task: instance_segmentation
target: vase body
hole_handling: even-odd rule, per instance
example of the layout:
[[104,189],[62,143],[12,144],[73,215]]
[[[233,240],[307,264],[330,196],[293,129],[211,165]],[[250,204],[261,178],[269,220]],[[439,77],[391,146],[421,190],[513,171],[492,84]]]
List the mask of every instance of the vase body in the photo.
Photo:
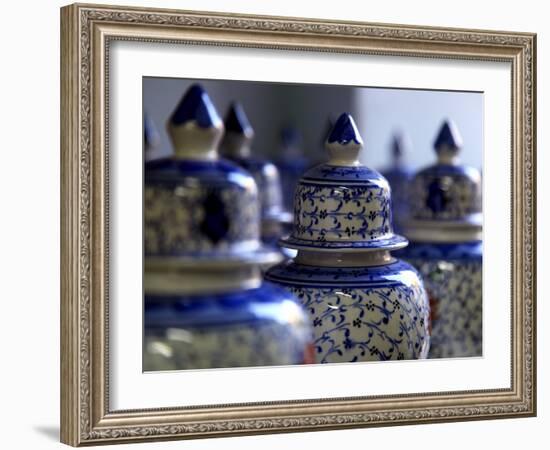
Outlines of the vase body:
[[427,357],[430,344],[429,327],[429,305],[419,276],[415,269],[403,261],[395,260],[390,263],[378,266],[350,267],[323,267],[287,262],[274,267],[267,273],[267,279],[282,285],[298,298],[309,315],[310,322],[313,326],[315,363],[326,363],[418,359]]
[[430,358],[474,357],[482,355],[482,246],[481,241],[458,243],[410,243],[408,247],[398,252],[399,256],[406,260],[416,267],[422,276],[430,300],[432,324]]
[[260,287],[229,292],[195,295],[145,295],[145,334],[144,369],[148,371],[262,366],[312,363],[311,339],[310,328],[304,311],[286,291],[264,282]]
[[296,259],[271,267],[265,278],[284,287],[298,298],[308,313],[313,328],[316,363],[331,363],[426,358],[429,350],[429,302],[421,280],[416,270],[408,264],[394,258],[390,252],[407,246],[407,239],[394,233],[392,217],[390,189],[388,182],[380,173],[361,164],[358,158],[363,143],[350,114],[343,113],[335,124],[326,142],[329,161],[312,168],[303,174],[296,187],[294,199],[294,221],[291,235],[281,240],[282,245],[297,250]]

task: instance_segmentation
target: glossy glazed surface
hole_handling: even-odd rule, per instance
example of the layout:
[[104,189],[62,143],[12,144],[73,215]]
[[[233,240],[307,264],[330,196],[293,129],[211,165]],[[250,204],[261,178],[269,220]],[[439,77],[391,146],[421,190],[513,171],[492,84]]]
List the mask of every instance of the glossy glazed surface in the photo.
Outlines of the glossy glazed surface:
[[144,209],[144,222],[145,252],[146,256],[180,256],[217,259],[230,258],[240,251],[254,251],[259,245],[259,226],[257,190],[251,175],[232,163],[224,160],[202,161],[165,159],[147,162],[145,168]]
[[283,208],[283,204],[281,183],[278,168],[272,163],[257,157],[231,157],[231,160],[250,173],[253,177],[258,187],[261,211],[261,216],[262,220],[276,220],[284,213]]
[[427,357],[430,343],[429,330],[429,303],[419,276],[415,269],[405,262],[396,261],[386,265],[366,267],[340,267],[336,268],[304,265],[291,262],[281,264],[269,270],[265,278],[285,287],[298,298],[308,312],[313,326],[316,363],[379,361],[395,359],[418,359]]
[[470,357],[482,355],[482,241],[455,244],[411,244],[405,249],[399,252],[399,256],[407,260],[418,269],[422,276],[430,299],[432,323],[430,358]]
[[412,213],[415,219],[470,221],[474,223],[481,211],[481,181],[479,173],[476,169],[460,166],[438,164],[425,169],[418,173],[411,184],[410,200]]
[[476,227],[481,228],[481,175],[477,169],[459,164],[459,151],[462,146],[462,139],[454,123],[449,120],[443,123],[434,143],[434,147],[437,158],[437,163],[418,172],[412,181],[409,199],[411,211],[411,219],[419,221],[453,221],[458,225]]
[[287,291],[265,282],[260,288],[219,294],[186,296],[177,295],[161,296],[145,296],[144,323],[145,329],[144,370],[174,370],[299,364],[311,362],[311,331],[303,310]]

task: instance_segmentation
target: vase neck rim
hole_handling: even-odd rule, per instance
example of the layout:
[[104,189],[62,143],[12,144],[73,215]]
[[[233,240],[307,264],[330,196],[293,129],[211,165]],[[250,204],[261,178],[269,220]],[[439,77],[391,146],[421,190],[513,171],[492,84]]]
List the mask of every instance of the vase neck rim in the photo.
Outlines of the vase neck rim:
[[256,265],[235,268],[230,266],[217,268],[203,269],[198,266],[194,268],[180,268],[174,267],[169,270],[151,267],[146,264],[144,275],[144,290],[146,295],[191,295],[224,293],[255,288],[261,286],[262,280],[260,268]]
[[385,250],[366,252],[322,252],[311,250],[299,250],[295,260],[296,263],[306,265],[328,267],[356,267],[377,266],[391,264],[396,260],[389,251]]

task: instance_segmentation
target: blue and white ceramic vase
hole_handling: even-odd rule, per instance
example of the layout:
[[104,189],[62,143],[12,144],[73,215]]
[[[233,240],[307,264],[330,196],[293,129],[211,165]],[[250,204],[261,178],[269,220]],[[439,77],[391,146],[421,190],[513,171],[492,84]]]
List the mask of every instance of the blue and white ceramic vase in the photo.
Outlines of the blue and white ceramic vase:
[[268,271],[265,278],[284,287],[299,298],[309,314],[314,334],[315,357],[316,363],[327,363],[426,358],[429,350],[429,303],[419,275],[413,267],[392,257],[390,251],[407,246],[407,240],[393,232],[389,183],[377,172],[361,164],[358,158],[363,143],[350,114],[341,114],[326,142],[329,159],[327,163],[312,168],[303,175],[297,187],[294,199],[294,224],[291,236],[282,240],[282,244],[298,251],[296,259],[278,265]]
[[405,164],[405,156],[408,152],[410,147],[410,142],[407,136],[401,132],[393,136],[391,145],[392,157],[392,165],[382,172],[382,174],[390,184],[391,190],[393,221],[395,231],[399,233],[403,233],[403,226],[408,217],[409,211],[408,195],[410,183],[414,174],[413,170]]
[[443,124],[434,145],[437,155],[437,163],[418,172],[411,183],[410,218],[406,225],[405,233],[412,243],[398,255],[413,264],[421,273],[430,297],[432,316],[432,336],[430,358],[482,356],[482,247],[481,178],[477,169],[460,165],[458,155],[462,140],[456,127],[450,120]]
[[261,221],[261,235],[263,242],[274,245],[284,233],[285,225],[291,223],[293,217],[284,208],[283,203],[282,190],[279,172],[274,164],[264,159],[252,155],[251,144],[254,137],[254,131],[240,103],[233,102],[230,106],[225,119],[225,132],[221,147],[223,156],[239,165],[251,173],[258,187],[260,203]]
[[168,129],[174,145],[174,157],[145,163],[144,223],[145,270],[144,275],[145,304],[144,315],[145,336],[144,370],[161,370],[298,364],[311,361],[311,330],[305,313],[297,301],[286,291],[262,281],[260,265],[280,261],[280,253],[266,248],[259,239],[260,227],[258,192],[253,176],[233,163],[219,158],[217,147],[223,133],[223,124],[205,91],[195,84],[187,92],[169,120]]

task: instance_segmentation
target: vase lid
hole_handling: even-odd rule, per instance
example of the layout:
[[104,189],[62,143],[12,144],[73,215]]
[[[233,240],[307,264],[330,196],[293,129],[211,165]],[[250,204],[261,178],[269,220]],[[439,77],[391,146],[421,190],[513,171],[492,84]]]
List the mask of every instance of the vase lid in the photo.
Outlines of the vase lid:
[[360,163],[359,154],[363,147],[363,141],[351,114],[343,113],[334,124],[325,142],[325,147],[329,157],[328,161],[305,172],[298,184],[294,199],[294,222],[291,237],[281,240],[281,244],[294,249],[356,252],[360,251],[393,250],[407,246],[407,240],[393,232],[390,188],[386,179],[378,172]]
[[456,125],[452,120],[446,120],[442,125],[434,142],[434,147],[437,157],[436,163],[417,172],[414,176],[411,184],[410,203],[410,219],[406,225],[406,233],[409,238],[416,240],[459,241],[477,239],[481,238],[482,222],[481,197],[481,176],[478,170],[460,163],[459,154],[463,144],[462,138]]
[[168,258],[183,267],[193,264],[200,264],[205,267],[224,265],[266,263],[276,261],[279,257],[261,243],[258,189],[252,176],[236,164],[218,156],[217,148],[224,126],[206,91],[199,85],[193,85],[185,94],[169,120],[168,128],[174,145],[173,157],[150,161],[145,163],[144,222],[144,236],[145,254],[150,263],[156,261],[163,265]]

